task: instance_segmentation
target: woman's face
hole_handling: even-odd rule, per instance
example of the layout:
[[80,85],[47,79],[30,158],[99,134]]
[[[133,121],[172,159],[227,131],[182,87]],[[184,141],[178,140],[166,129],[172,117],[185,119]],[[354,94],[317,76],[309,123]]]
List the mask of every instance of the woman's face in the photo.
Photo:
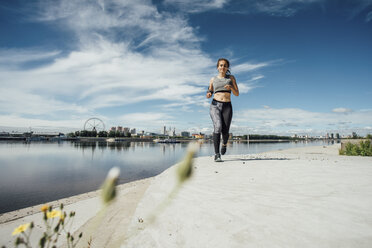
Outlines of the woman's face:
[[228,63],[224,60],[220,60],[218,64],[218,67],[217,68],[220,74],[221,73],[226,74],[226,73],[228,69]]

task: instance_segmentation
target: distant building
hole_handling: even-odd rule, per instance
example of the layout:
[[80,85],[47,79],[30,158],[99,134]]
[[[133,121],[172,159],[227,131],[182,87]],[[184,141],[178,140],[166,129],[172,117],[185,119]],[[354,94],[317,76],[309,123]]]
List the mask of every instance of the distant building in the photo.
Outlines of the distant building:
[[181,136],[184,137],[190,137],[190,132],[184,131],[182,133],[181,131]]
[[340,139],[340,134],[338,133],[336,133],[336,139]]
[[134,128],[130,130],[130,133],[134,135],[135,133],[136,135],[136,128]]
[[124,127],[123,130],[124,135],[128,135],[129,131],[130,133],[130,128],[128,127]]
[[204,134],[200,133],[198,134],[192,134],[192,137],[195,139],[204,139]]
[[154,137],[151,135],[141,135],[140,138],[145,139],[150,139]]
[[121,133],[123,132],[123,127],[122,126],[118,126],[116,130]]
[[110,131],[112,131],[116,132],[116,127],[112,127],[111,126]]

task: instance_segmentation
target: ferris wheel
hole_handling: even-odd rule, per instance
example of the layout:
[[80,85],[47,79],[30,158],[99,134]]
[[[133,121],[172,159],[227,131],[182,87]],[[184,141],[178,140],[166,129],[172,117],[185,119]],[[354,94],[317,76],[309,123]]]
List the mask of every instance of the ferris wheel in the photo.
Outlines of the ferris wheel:
[[87,120],[84,125],[84,130],[91,131],[96,131],[98,132],[103,131],[105,130],[105,126],[104,123],[101,119],[97,118],[91,118]]

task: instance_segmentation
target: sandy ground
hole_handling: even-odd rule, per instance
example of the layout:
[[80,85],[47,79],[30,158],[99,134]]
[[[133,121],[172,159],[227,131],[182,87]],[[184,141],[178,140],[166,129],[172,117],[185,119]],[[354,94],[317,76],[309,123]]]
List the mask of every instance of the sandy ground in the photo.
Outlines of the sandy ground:
[[[91,236],[91,247],[322,247],[371,247],[372,239],[372,158],[339,156],[338,151],[339,145],[300,148],[250,155],[237,155],[223,156],[224,162],[215,164],[212,157],[202,157],[195,159],[193,177],[184,184],[175,197],[167,201],[169,194],[177,183],[175,173],[176,167],[172,167],[156,177],[123,185],[116,202],[110,206],[105,216],[99,222],[99,228],[93,228],[97,223],[97,218],[92,218],[100,209],[99,199],[94,193],[81,199],[75,196],[67,207],[77,212],[73,230],[76,234],[82,232],[86,235],[80,244],[85,248]],[[12,247],[10,232],[20,224],[41,219],[40,213],[30,214],[31,208],[25,210],[15,211],[6,216],[0,216],[0,244]],[[162,208],[157,207],[164,202],[168,203]]]
[[[154,204],[162,201],[175,183],[174,167],[166,171],[154,180],[138,206],[128,231],[130,237],[121,247],[266,247],[346,247],[372,247],[372,158],[338,156],[339,145],[300,148],[254,155],[224,156],[225,163],[213,163],[211,157],[203,157],[195,160],[195,173],[191,180],[185,184],[178,194],[162,212],[154,212]],[[157,217],[154,223],[147,223],[154,213]],[[144,219],[142,223],[138,222],[138,218]]]

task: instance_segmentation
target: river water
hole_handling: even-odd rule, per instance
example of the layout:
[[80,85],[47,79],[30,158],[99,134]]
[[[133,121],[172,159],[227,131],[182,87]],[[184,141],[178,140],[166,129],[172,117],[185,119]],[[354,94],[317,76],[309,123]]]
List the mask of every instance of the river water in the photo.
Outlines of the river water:
[[[117,142],[113,143],[99,142],[34,142],[30,143],[14,142],[2,142],[0,144],[0,213],[11,211],[95,190],[99,188],[110,168],[116,166],[120,168],[121,172],[119,180],[120,184],[157,175],[182,159],[185,154],[188,143],[166,144],[160,144],[149,142]],[[329,144],[323,141],[309,142],[261,143],[235,142],[229,143],[227,155],[238,154],[253,154],[267,151],[307,146],[322,145]],[[197,156],[210,156],[214,153],[212,143],[206,142],[200,148]]]

